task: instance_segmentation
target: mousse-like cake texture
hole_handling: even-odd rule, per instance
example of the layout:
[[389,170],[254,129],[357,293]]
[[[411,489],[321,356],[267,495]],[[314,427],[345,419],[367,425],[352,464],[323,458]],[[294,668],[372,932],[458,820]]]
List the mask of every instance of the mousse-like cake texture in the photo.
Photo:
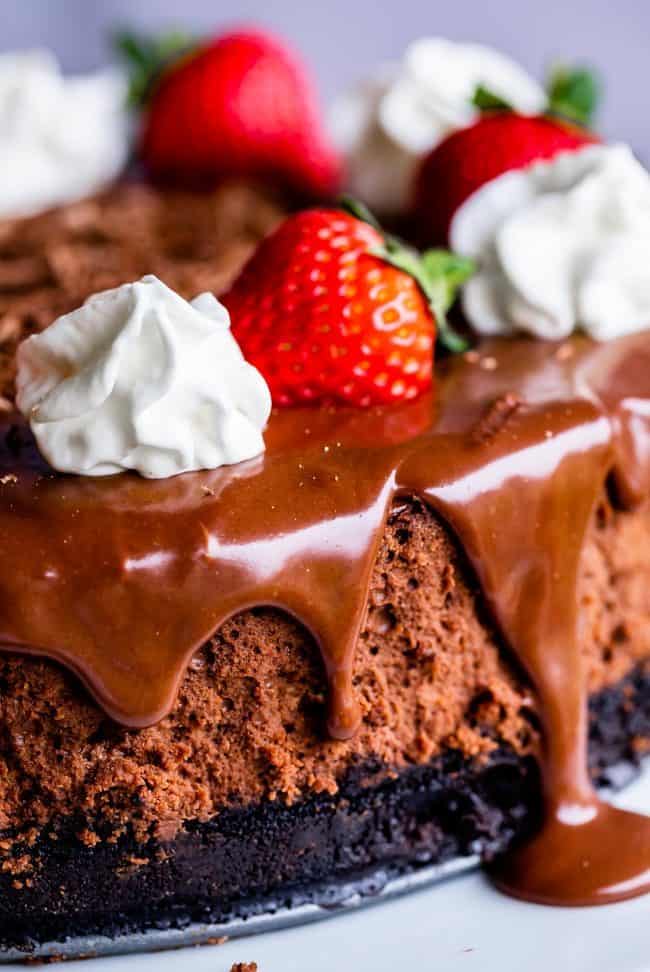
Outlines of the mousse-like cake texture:
[[[474,103],[453,127],[422,143],[419,183],[413,173],[415,142],[408,143],[410,193],[421,202],[415,230],[434,249],[422,257],[353,214],[323,207],[284,217],[280,191],[289,180],[322,193],[336,178],[329,149],[276,133],[274,163],[253,143],[238,181],[220,156],[219,187],[208,193],[128,182],[41,214],[0,221],[0,664],[0,946],[29,954],[44,943],[220,922],[306,902],[331,903],[414,869],[479,854],[507,891],[537,900],[577,904],[613,899],[622,880],[637,892],[650,842],[643,818],[610,818],[591,786],[625,781],[650,746],[650,425],[650,288],[640,261],[620,286],[620,246],[641,247],[650,217],[645,171],[573,126],[510,112],[485,117]],[[84,434],[91,442],[97,412],[119,397],[124,364],[92,307],[129,307],[134,280],[159,277],[179,298],[147,304],[145,325],[164,334],[185,297],[207,327],[228,327],[275,402],[259,454],[229,463],[177,464],[189,473],[97,476],[98,464],[74,476],[56,471],[72,417],[89,416]],[[607,342],[589,338],[594,275],[568,278],[549,260],[547,305],[536,303],[537,280],[524,272],[504,243],[534,239],[539,217],[550,222],[548,185],[583,221],[561,264],[593,262],[609,309]],[[156,174],[186,174],[193,161],[165,137],[175,71],[169,73],[148,118],[143,159]],[[480,50],[472,61],[471,86],[525,84],[513,66]],[[57,353],[56,378],[38,398],[51,349],[38,335],[79,322],[79,347]],[[200,57],[238,72],[245,51],[264,42],[237,34],[232,47],[210,46]],[[401,114],[419,81],[412,71],[381,88]],[[39,413],[55,426],[49,464],[37,450]],[[117,321],[140,354],[137,303]],[[641,215],[610,219],[630,183]],[[216,437],[230,407],[217,384],[212,404]],[[446,318],[459,285],[465,318],[456,332]],[[489,161],[477,148],[497,123],[502,139]],[[543,111],[542,89],[525,86],[524,111]],[[518,175],[517,205],[504,205],[501,179]],[[153,446],[171,456],[173,414]],[[201,147],[201,178],[215,163],[216,140]],[[128,422],[139,445],[140,402],[129,402]],[[155,344],[152,382],[169,363]],[[554,883],[544,865],[549,858],[567,868]],[[566,826],[566,809],[584,810],[580,826]],[[446,197],[435,207],[431,195],[446,180]],[[589,858],[593,871],[576,874],[575,861]],[[104,350],[117,362],[107,380]],[[410,57],[421,72],[425,47]],[[187,400],[199,393],[188,375]],[[103,290],[102,305],[83,303]]]

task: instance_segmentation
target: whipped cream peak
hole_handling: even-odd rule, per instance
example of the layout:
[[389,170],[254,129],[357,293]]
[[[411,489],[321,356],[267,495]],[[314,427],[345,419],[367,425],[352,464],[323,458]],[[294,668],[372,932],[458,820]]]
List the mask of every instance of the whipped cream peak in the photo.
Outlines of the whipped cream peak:
[[474,193],[457,211],[451,225],[450,240],[453,250],[476,261],[479,270],[463,289],[463,307],[468,320],[479,333],[492,335],[525,332],[544,339],[561,340],[578,329],[601,341],[650,328],[650,175],[625,145],[593,145],[501,175]]
[[26,215],[90,194],[111,181],[122,169],[127,159],[129,144],[129,126],[126,105],[127,83],[121,72],[111,69],[84,76],[65,78],[54,56],[44,49],[23,52],[0,54],[0,153],[3,175],[0,185],[0,217],[14,217]]
[[543,88],[509,57],[485,45],[458,43],[441,38],[421,38],[409,46],[400,64],[382,66],[375,75],[341,96],[335,103],[331,115],[332,131],[347,159],[350,188],[370,205],[382,212],[399,210],[407,204],[415,171],[420,158],[453,131],[471,124],[480,114],[474,102],[477,90],[482,87],[523,114],[536,114],[546,109],[548,100]]
[[202,294],[189,303],[152,275],[91,297],[79,309],[59,318],[47,330],[26,340],[18,349],[17,405],[29,421],[40,450],[51,465],[60,471],[99,476],[131,469],[148,478],[162,478],[193,470],[209,469],[250,459],[264,451],[262,432],[272,408],[268,386],[259,372],[246,361],[232,334],[228,312],[211,294]]

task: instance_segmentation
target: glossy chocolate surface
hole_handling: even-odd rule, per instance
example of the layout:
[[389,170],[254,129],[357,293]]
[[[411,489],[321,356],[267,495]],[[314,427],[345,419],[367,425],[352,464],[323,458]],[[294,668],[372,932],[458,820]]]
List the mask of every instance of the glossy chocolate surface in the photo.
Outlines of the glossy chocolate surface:
[[577,574],[585,536],[598,497],[608,477],[621,505],[641,504],[650,492],[650,333],[599,345],[578,337],[560,346],[528,340],[487,342],[477,352],[445,362],[432,394],[408,405],[380,410],[292,409],[273,414],[266,436],[267,454],[238,466],[150,482],[129,474],[102,479],[58,476],[35,453],[27,428],[15,418],[2,430],[0,456],[0,523],[4,555],[0,563],[0,640],[5,647],[53,657],[77,673],[106,712],[128,727],[143,727],[168,713],[191,655],[227,617],[252,605],[274,605],[291,613],[310,629],[320,646],[329,684],[329,731],[340,740],[353,734],[360,720],[353,687],[355,642],[364,618],[369,576],[391,501],[397,495],[419,495],[447,521],[471,561],[504,639],[526,669],[538,693],[545,726],[546,821],[538,837],[499,866],[495,880],[513,894],[551,903],[584,904],[628,896],[650,888],[650,820],[603,807],[593,790],[586,769],[586,681],[578,643]]

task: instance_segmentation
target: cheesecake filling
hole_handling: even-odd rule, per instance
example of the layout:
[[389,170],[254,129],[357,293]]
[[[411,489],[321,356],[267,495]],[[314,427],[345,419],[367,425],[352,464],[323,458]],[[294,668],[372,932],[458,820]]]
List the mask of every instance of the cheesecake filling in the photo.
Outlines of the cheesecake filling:
[[0,441],[0,527],[5,555],[0,562],[0,641],[5,649],[49,656],[75,671],[101,706],[123,726],[149,726],[170,711],[191,656],[227,618],[251,606],[272,605],[288,611],[312,632],[320,647],[329,686],[329,734],[336,740],[351,738],[362,718],[354,687],[355,642],[364,618],[370,573],[392,499],[401,496],[419,496],[445,520],[459,540],[480,581],[488,605],[505,641],[529,674],[540,700],[546,742],[543,763],[546,810],[544,825],[535,839],[496,867],[495,880],[513,895],[556,904],[595,904],[637,894],[650,888],[650,820],[603,806],[590,784],[586,764],[587,688],[578,639],[577,573],[587,528],[603,485],[610,481],[619,503],[629,507],[646,501],[650,490],[650,340],[648,332],[600,344],[578,336],[561,345],[522,339],[484,342],[476,353],[448,360],[440,369],[435,393],[404,405],[381,409],[290,409],[272,413],[266,435],[266,453],[236,465],[164,479],[146,479],[135,476],[72,477],[56,474],[42,459],[21,416],[5,418]]

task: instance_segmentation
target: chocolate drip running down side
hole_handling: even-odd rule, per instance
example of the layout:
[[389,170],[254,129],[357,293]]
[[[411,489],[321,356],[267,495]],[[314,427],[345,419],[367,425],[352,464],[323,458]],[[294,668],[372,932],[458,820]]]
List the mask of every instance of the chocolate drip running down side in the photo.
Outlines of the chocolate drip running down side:
[[250,606],[273,605],[288,611],[312,631],[320,646],[329,683],[330,734],[348,739],[360,721],[353,688],[354,650],[365,612],[369,577],[388,510],[395,495],[418,495],[448,521],[466,551],[505,639],[528,672],[539,695],[546,731],[544,766],[546,818],[538,837],[498,868],[497,881],[512,893],[542,901],[566,904],[597,903],[636,894],[650,887],[650,820],[603,807],[591,787],[586,768],[586,681],[579,652],[576,584],[585,533],[604,482],[610,476],[622,504],[642,503],[650,491],[650,339],[647,333],[598,346],[579,337],[560,347],[527,340],[489,342],[477,354],[448,361],[432,396],[386,410],[295,409],[274,413],[266,434],[267,454],[245,464],[163,481],[146,481],[130,475],[93,479],[54,475],[35,453],[25,426],[17,423],[2,437],[0,511],[4,553],[0,566],[0,641],[8,648],[51,657],[74,669],[106,712],[128,727],[145,727],[169,712],[190,657],[226,618]]

